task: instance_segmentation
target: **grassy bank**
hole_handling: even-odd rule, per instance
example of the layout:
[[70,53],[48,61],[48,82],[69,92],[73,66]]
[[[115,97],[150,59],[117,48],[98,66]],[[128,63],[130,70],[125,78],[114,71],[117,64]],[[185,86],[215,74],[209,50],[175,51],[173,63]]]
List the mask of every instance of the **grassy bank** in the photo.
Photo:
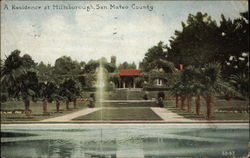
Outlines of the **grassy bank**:
[[[48,114],[43,114],[43,109],[42,102],[40,101],[37,102],[31,102],[30,106],[31,114],[30,116],[26,116],[25,114],[20,113],[16,113],[14,114],[10,112],[6,113],[3,113],[1,112],[1,123],[19,121],[38,121],[49,118],[60,116],[74,112],[75,112],[84,108],[87,108],[87,102],[77,102],[77,107],[75,110],[73,107],[73,103],[70,103],[70,108],[68,111],[66,108],[65,103],[61,103],[59,114],[57,111],[56,113],[56,104],[54,103],[48,103]],[[24,109],[24,103],[21,101],[7,101],[9,102],[2,103],[1,106],[1,111],[5,110],[11,111],[13,110],[20,109]]]
[[[221,99],[217,97],[214,97],[213,106],[213,117],[208,119],[209,120],[249,120],[249,109],[248,104],[249,106],[249,100],[245,100],[233,99],[229,101],[225,100],[226,99]],[[200,108],[201,114],[196,116],[195,101],[193,97],[192,102],[191,109],[191,113],[187,113],[187,105],[185,101],[185,110],[180,110],[180,100],[179,103],[179,107],[177,110],[175,107],[175,101],[173,100],[169,101],[165,101],[165,107],[174,112],[189,119],[200,120],[206,120],[206,111],[207,111],[206,107],[206,103],[204,99],[201,100],[201,110]]]

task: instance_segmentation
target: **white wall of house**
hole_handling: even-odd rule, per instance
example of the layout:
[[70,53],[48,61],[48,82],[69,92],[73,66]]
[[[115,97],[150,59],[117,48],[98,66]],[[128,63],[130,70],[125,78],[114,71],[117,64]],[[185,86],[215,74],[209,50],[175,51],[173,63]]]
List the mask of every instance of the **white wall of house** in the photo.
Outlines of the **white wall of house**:
[[163,80],[159,78],[155,79],[155,85],[160,86],[164,85],[163,84]]

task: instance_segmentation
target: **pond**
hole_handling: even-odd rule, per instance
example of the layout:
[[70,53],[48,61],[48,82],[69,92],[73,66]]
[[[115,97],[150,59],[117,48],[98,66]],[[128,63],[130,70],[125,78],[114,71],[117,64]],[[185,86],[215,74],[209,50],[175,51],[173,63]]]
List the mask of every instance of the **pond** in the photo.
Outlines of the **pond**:
[[25,124],[7,125],[1,125],[1,157],[14,158],[45,157],[56,157],[89,158],[157,158],[180,157],[238,157],[247,156],[248,152],[248,142],[249,136],[248,131],[249,129],[248,124],[118,124],[114,125],[104,124],[32,124]]

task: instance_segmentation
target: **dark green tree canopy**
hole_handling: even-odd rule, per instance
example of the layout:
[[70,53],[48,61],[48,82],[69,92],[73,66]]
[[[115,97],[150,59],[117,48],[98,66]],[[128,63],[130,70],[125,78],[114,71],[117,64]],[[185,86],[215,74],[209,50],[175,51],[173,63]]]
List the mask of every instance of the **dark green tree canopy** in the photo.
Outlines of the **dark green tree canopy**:
[[188,18],[186,23],[182,22],[182,31],[175,31],[175,35],[170,41],[170,46],[168,49],[168,60],[174,62],[176,66],[180,64],[184,64],[184,66],[190,65],[199,66],[205,63],[213,62],[215,60],[214,57],[218,52],[218,48],[217,44],[219,31],[216,22],[209,17],[205,12],[205,14],[199,12],[195,15],[189,14]]
[[95,72],[97,67],[99,66],[99,62],[95,60],[92,60],[88,61],[88,62],[85,66],[85,72],[90,73],[94,73]]
[[222,66],[222,70],[225,75],[226,73],[228,77],[230,74],[245,73],[249,70],[248,69],[249,65],[246,64],[249,62],[249,21],[248,12],[243,12],[245,13],[241,13],[241,17],[233,20],[224,18],[224,15],[221,15],[220,27],[219,28],[220,34],[218,43],[219,45],[219,52],[221,53],[216,54],[215,58],[216,58],[218,62],[220,62]]
[[[209,16],[205,13],[198,12],[196,15],[189,14],[186,23],[182,22],[182,31],[175,31],[175,36],[171,37],[170,44],[168,50],[167,59],[173,62],[176,66],[180,64],[184,64],[184,66],[192,65],[197,67],[213,62],[217,62],[221,64],[223,75],[227,74],[236,73],[240,71],[246,72],[248,68],[248,57],[243,57],[241,53],[245,53],[249,54],[249,41],[248,37],[249,32],[248,29],[249,27],[248,12],[241,13],[241,17],[233,20],[225,18],[223,14],[221,17],[221,20],[219,25]],[[234,60],[231,59],[233,56]]]
[[164,45],[163,46],[163,42],[159,42],[157,45],[152,47],[153,48],[148,49],[148,51],[145,55],[144,59],[143,60],[140,64],[140,66],[144,71],[148,72],[155,69],[159,70],[162,69],[166,72],[172,72],[174,68],[174,67],[173,63],[168,61],[167,58],[167,52]]
[[36,92],[37,88],[38,80],[36,73],[33,68],[35,65],[35,63],[30,56],[26,54],[22,58],[20,55],[21,52],[19,50],[15,50],[5,59],[1,69],[1,88],[3,88],[8,92],[8,96],[10,97],[26,99],[34,99],[36,96]]
[[63,56],[59,58],[55,61],[55,73],[62,75],[67,75],[76,74],[80,73],[81,69],[80,63],[71,59],[72,58],[67,56]]
[[80,95],[80,88],[78,87],[76,82],[72,79],[67,79],[59,86],[62,88],[60,92],[60,95],[66,98],[68,99],[66,100],[72,101],[73,101],[73,100],[75,97]]
[[137,68],[135,63],[134,62],[130,64],[131,63],[125,62],[121,63],[118,67],[118,70],[123,69],[136,69]]

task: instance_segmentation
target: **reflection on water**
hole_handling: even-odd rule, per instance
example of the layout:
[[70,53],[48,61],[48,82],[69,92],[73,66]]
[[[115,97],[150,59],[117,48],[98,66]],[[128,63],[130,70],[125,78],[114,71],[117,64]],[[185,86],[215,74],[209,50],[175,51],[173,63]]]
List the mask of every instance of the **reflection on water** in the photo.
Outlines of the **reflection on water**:
[[[25,127],[19,128],[10,127],[2,129],[1,140],[1,157],[21,157],[25,158],[32,157],[56,157],[107,158],[117,158],[121,157],[126,158],[156,158],[179,157],[240,157],[248,155],[248,127],[241,128],[237,127],[233,128],[217,128],[204,127],[202,128],[193,128],[193,126],[182,128],[183,127],[174,128],[167,125],[157,126],[152,125],[142,126],[126,126],[93,126],[82,126],[74,127],[65,125],[64,129],[46,125],[49,127],[44,127],[42,128],[38,126],[32,129],[26,130]],[[102,136],[100,133],[100,129],[102,129]]]

